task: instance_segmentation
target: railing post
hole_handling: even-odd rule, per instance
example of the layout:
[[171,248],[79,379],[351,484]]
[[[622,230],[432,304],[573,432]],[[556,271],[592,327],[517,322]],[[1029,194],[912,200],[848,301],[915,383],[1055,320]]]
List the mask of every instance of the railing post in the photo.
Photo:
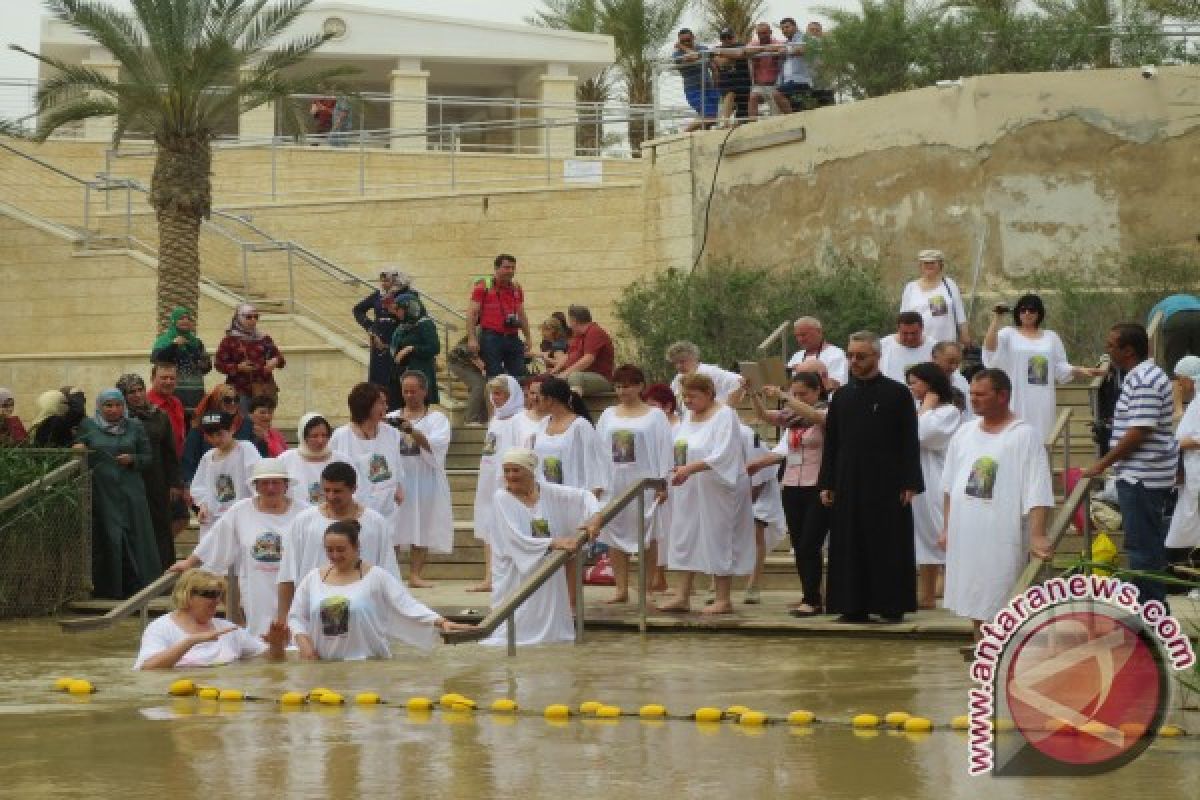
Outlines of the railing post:
[[584,556],[583,547],[581,546],[576,550],[575,561],[575,577],[574,584],[576,599],[576,644],[582,643],[584,636],[584,609],[585,605],[584,592]]
[[517,641],[516,640],[515,617],[515,609],[513,614],[509,615],[506,625],[507,653],[508,657],[515,657]]
[[126,246],[130,248],[132,240],[132,184],[127,180],[125,184],[126,192],[126,206],[125,219],[126,223],[125,228]]
[[637,502],[638,524],[638,572],[639,594],[638,602],[639,622],[639,633],[645,636],[647,629],[647,572],[645,538],[646,534],[645,499],[645,490],[638,494]]
[[450,187],[451,191],[456,190],[457,180],[457,156],[459,145],[459,126],[455,124],[451,126],[451,144],[450,167]]
[[242,265],[243,291],[246,296],[249,292],[248,273],[248,245],[244,243],[242,245]]
[[84,182],[84,202],[83,217],[84,245],[85,249],[90,247],[91,232],[90,227],[90,214],[91,182]]
[[359,143],[359,192],[360,196],[365,196],[365,182],[366,164],[365,141],[360,130]]
[[277,137],[272,135],[270,144],[271,154],[271,197],[274,202],[277,198]]
[[1071,420],[1069,415],[1068,417],[1067,424],[1064,428],[1063,435],[1063,445],[1064,449],[1063,462],[1064,490],[1064,495],[1066,492],[1066,480],[1071,468]]
[[293,259],[293,245],[289,243],[287,249],[287,258],[289,289],[289,307],[292,314],[296,314],[295,284],[294,280]]
[[[1090,562],[1092,557],[1092,542],[1093,538],[1092,525],[1090,514],[1090,508],[1091,490],[1090,479],[1086,478],[1081,478],[1089,483],[1084,492],[1081,502],[1081,507],[1083,511],[1083,556],[1086,562]],[[1093,570],[1089,563],[1085,568],[1085,574],[1091,574]]]

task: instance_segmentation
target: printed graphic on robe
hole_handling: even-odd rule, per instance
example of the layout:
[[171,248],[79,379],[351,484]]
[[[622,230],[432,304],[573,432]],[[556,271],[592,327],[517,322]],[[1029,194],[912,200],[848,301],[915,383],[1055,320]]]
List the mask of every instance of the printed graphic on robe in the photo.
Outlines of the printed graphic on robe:
[[948,304],[946,299],[943,295],[939,294],[929,297],[929,307],[932,317],[938,317],[948,315]]
[[989,457],[984,456],[975,461],[964,490],[965,495],[987,500],[992,500],[999,466],[997,461]]
[[546,456],[543,461],[543,473],[544,477],[547,482],[561,485],[563,482],[563,466],[560,458],[552,456]]
[[221,473],[217,477],[215,483],[215,491],[218,503],[229,503],[236,499],[236,492],[233,479],[230,475]]
[[408,457],[418,456],[420,453],[420,449],[414,437],[410,434],[402,432],[400,436],[400,443],[398,451],[401,456]]
[[1027,384],[1032,385],[1044,386],[1049,384],[1049,363],[1047,357],[1040,355],[1035,355],[1028,358],[1027,373]]
[[548,520],[541,518],[535,518],[531,520],[531,535],[535,538],[550,538],[551,534]]
[[315,505],[321,503],[324,498],[322,487],[319,481],[314,481],[308,485],[308,494],[309,502]]
[[636,437],[633,431],[623,429],[614,431],[611,437],[612,459],[614,463],[634,463],[636,459]]
[[341,596],[330,596],[322,600],[320,606],[320,616],[323,634],[327,636],[345,636],[349,630],[349,621],[350,611],[348,598]]
[[281,561],[282,553],[282,538],[280,534],[270,531],[266,531],[257,536],[252,547],[252,557],[256,562],[276,564]]
[[380,483],[388,481],[392,478],[392,473],[386,458],[380,454],[372,454],[369,461],[368,468],[368,481],[374,483]]
[[675,468],[682,467],[687,464],[688,450],[688,441],[685,439],[680,439],[675,441],[673,449],[674,463]]
[[497,446],[497,436],[492,432],[488,432],[485,436],[485,440],[483,446],[482,455],[487,456],[495,455]]

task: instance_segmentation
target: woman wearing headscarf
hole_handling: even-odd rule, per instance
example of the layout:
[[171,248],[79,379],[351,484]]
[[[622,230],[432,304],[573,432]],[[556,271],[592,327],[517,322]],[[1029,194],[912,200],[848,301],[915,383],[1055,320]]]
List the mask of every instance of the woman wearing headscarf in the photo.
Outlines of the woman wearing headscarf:
[[330,444],[333,430],[331,425],[323,415],[309,412],[301,417],[297,431],[297,447],[287,450],[278,457],[287,470],[290,478],[288,495],[303,508],[321,504],[325,500],[321,484],[321,475],[326,466],[335,461],[350,463],[350,456],[334,451]]
[[367,381],[389,389],[389,411],[400,407],[401,401],[398,392],[393,396],[390,391],[393,365],[390,343],[398,323],[395,311],[394,299],[400,290],[400,285],[406,285],[411,281],[407,275],[397,270],[388,268],[379,273],[380,287],[353,307],[354,321],[368,333],[370,352]]
[[95,416],[83,421],[76,446],[88,450],[92,479],[92,577],[95,597],[121,599],[132,595],[158,577],[162,570],[146,494],[140,471],[148,467],[151,461],[148,438],[140,421],[129,418],[122,393],[115,388],[102,390],[97,397]]
[[494,413],[485,435],[477,481],[474,505],[474,537],[483,542],[485,557],[485,575],[483,581],[467,590],[474,592],[491,591],[491,528],[493,520],[493,495],[503,484],[500,456],[512,447],[520,446],[519,417],[523,417],[524,395],[518,381],[510,375],[502,374],[494,377],[487,383],[488,394]]
[[1190,551],[1200,546],[1200,393],[1195,392],[1197,383],[1200,378],[1200,357],[1188,355],[1178,361],[1174,368],[1174,374],[1180,381],[1185,394],[1189,391],[1194,395],[1178,424],[1175,436],[1181,456],[1183,479],[1178,488],[1178,498],[1165,543],[1166,548]]
[[149,446],[147,463],[140,470],[155,535],[155,542],[163,570],[175,562],[174,539],[172,529],[171,499],[174,492],[181,496],[182,488],[179,472],[179,459],[175,451],[173,430],[166,414],[147,400],[146,384],[138,374],[124,374],[117,380],[116,388],[122,393],[130,417],[140,422],[146,434]]
[[0,387],[0,446],[9,446],[21,444],[25,441],[28,435],[19,417],[15,415],[15,398],[10,389]]
[[204,395],[204,378],[213,368],[212,358],[206,351],[204,344],[195,334],[196,325],[195,316],[190,310],[181,305],[172,310],[167,327],[156,339],[152,348],[151,361],[155,363],[168,363],[177,365],[177,381],[175,393],[182,403],[185,410],[189,412],[193,411]]
[[51,432],[57,429],[58,423],[55,419],[67,413],[67,398],[60,390],[55,389],[44,391],[36,400],[37,412],[28,431],[28,439],[34,446],[41,447],[55,446],[48,443]]
[[39,411],[29,432],[29,436],[35,446],[50,448],[69,448],[75,441],[79,433],[80,424],[86,415],[86,399],[83,392],[73,387],[63,387],[57,390],[51,390],[40,395],[37,402]]
[[240,304],[237,309],[216,354],[215,363],[216,369],[227,376],[226,381],[237,390],[243,414],[249,414],[249,400],[256,396],[265,395],[274,398],[278,396],[278,387],[274,378],[274,371],[286,367],[285,359],[269,335],[264,334],[258,330],[260,314],[252,304]]
[[403,293],[396,298],[395,307],[397,318],[397,326],[390,343],[394,364],[392,377],[388,385],[394,387],[399,397],[399,377],[404,371],[413,370],[423,373],[428,381],[427,401],[431,406],[440,403],[436,374],[435,356],[441,351],[435,321],[427,315],[419,299],[411,293]]

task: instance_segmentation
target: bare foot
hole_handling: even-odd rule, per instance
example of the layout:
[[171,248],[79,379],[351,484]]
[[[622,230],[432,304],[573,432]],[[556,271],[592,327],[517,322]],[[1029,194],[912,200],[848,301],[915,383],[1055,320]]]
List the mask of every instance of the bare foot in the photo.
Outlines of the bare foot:
[[655,605],[656,609],[661,612],[680,613],[686,613],[691,611],[690,606],[686,599],[681,599],[677,598],[664,604]]
[[605,604],[621,604],[629,602],[629,597],[628,593],[619,593],[605,601]]
[[407,584],[409,588],[432,588],[436,585],[418,576],[414,576],[410,575]]
[[466,589],[467,592],[490,592],[492,589],[490,582],[482,582]]
[[731,602],[714,602],[702,609],[700,613],[709,615],[722,614],[733,614],[733,608]]

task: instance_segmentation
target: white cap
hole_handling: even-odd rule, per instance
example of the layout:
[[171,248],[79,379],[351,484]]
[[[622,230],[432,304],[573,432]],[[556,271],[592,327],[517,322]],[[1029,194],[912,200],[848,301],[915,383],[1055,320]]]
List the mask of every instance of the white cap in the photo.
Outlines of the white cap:
[[1174,374],[1179,377],[1186,377],[1194,379],[1200,378],[1200,357],[1193,355],[1187,355],[1179,360],[1174,367]]
[[538,456],[534,451],[526,448],[514,447],[505,451],[502,457],[502,464],[507,465],[511,464],[524,468],[535,475],[538,463]]
[[266,458],[255,463],[252,468],[251,481],[274,478],[290,480],[289,474],[281,461],[275,458]]

